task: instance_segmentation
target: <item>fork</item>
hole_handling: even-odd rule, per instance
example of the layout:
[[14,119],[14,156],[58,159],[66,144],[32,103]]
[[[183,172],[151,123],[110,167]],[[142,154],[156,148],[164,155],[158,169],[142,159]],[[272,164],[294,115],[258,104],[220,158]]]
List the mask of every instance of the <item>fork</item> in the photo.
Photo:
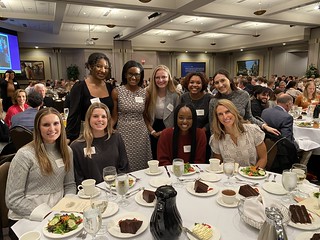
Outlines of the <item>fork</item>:
[[127,175],[129,175],[134,178],[137,180],[135,181],[141,180],[141,178],[137,177],[134,175],[130,173]]
[[85,239],[87,235],[87,233],[84,229],[80,234],[75,237],[78,238]]
[[194,166],[196,166],[199,170],[200,172],[204,172],[204,170],[199,167],[199,166],[195,164]]
[[271,175],[271,173],[269,173],[267,177],[267,179],[265,179],[265,182],[269,182],[269,179]]
[[275,180],[277,175],[275,174],[274,173],[272,182],[276,182],[276,180]]

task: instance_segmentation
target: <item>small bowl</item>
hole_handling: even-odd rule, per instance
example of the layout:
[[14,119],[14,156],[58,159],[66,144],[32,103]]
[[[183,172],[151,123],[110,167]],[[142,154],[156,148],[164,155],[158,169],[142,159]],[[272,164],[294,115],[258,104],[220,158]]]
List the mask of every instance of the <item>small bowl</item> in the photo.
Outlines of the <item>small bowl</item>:
[[21,240],[40,240],[41,234],[39,231],[30,231],[25,233],[18,239]]

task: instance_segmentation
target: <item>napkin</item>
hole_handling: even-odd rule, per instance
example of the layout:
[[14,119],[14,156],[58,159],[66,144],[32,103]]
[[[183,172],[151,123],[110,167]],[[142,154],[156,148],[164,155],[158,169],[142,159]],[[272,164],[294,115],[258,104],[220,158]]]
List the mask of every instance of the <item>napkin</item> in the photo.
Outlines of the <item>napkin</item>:
[[35,221],[42,221],[45,217],[47,215],[51,212],[51,210],[49,206],[45,203],[44,203],[40,205],[35,208],[30,215],[30,220]]
[[89,206],[90,206],[90,200],[87,199],[83,199],[75,198],[67,196],[67,197],[62,198],[52,209],[52,211],[63,212],[79,212],[79,213],[83,212],[83,209]]
[[265,207],[263,203],[261,195],[260,195],[256,197],[245,198],[244,205],[243,209],[244,215],[253,220],[257,222],[264,222],[266,217],[265,216]]
[[319,148],[320,147],[320,143],[319,145],[318,143],[311,140],[307,138],[297,138],[299,139],[295,139],[300,149],[305,150],[303,151],[308,151]]

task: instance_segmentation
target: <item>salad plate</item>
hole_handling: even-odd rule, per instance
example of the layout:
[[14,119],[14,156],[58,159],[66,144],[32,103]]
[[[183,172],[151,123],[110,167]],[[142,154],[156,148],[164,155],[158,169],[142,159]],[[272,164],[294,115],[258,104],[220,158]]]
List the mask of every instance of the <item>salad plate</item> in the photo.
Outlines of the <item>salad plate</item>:
[[[211,227],[212,231],[212,237],[208,240],[219,240],[221,238],[221,234],[219,230],[215,227],[211,225],[207,224],[205,225],[209,225]],[[191,240],[197,240],[197,239],[187,232],[188,238]],[[194,225],[192,226],[191,226],[188,228],[192,231],[194,227]]]
[[221,175],[218,175],[214,173],[210,173],[204,172],[202,173],[200,173],[200,179],[201,179],[208,182],[216,182],[221,180]]
[[[88,199],[91,197],[90,195],[87,195],[85,194],[83,189],[81,189],[78,193],[77,195],[81,198]],[[95,187],[95,192],[92,196],[93,197],[95,197],[99,195],[100,195],[101,192],[99,188]]]
[[267,177],[266,171],[263,169],[258,169],[258,170],[253,166],[249,166],[245,167],[239,167],[239,171],[238,171],[240,175],[247,178],[256,179],[263,179]]
[[193,195],[197,196],[204,197],[212,196],[218,193],[219,192],[219,188],[211,183],[207,182],[203,182],[209,186],[209,189],[207,193],[199,193],[195,192],[194,187],[194,182],[189,182],[186,187],[187,191]]
[[149,182],[149,184],[153,187],[157,188],[163,185],[170,185],[172,182],[170,178],[164,177],[155,177],[157,178],[152,178]]
[[[77,224],[78,226],[77,228],[68,232],[62,233],[57,233],[49,232],[47,228],[48,226],[48,224],[47,224],[43,227],[42,231],[45,237],[51,238],[54,239],[59,239],[69,237],[80,232],[83,228],[83,222],[82,224],[83,219],[83,215],[79,213],[73,213],[71,214],[66,214],[69,216],[73,214],[76,217],[80,217],[81,221],[81,223]],[[53,220],[53,219],[58,216],[56,214],[51,220],[50,218],[49,222]],[[62,224],[59,224],[59,226],[62,226]],[[64,214],[60,214],[61,216]],[[58,225],[57,223],[56,225]]]
[[159,175],[163,173],[163,169],[162,168],[158,168],[158,172],[152,173],[151,173],[149,168],[145,169],[144,172],[148,175],[152,176],[157,175]]
[[[187,163],[185,163],[184,166],[184,174],[183,172],[182,176],[186,176],[195,174],[197,172],[195,167],[191,164]],[[172,165],[170,169],[171,171],[172,173],[173,171]]]
[[[143,206],[150,207],[154,207],[156,203],[156,197],[153,202],[149,203],[144,200],[143,197],[143,191],[139,191],[135,196],[135,201],[139,204]],[[153,190],[148,189],[148,190],[153,191]]]
[[282,184],[275,182],[265,182],[262,186],[263,189],[269,193],[277,195],[283,195],[287,194],[287,191],[283,188]]
[[310,223],[308,224],[295,223],[291,221],[290,221],[288,225],[295,228],[305,230],[315,230],[320,228],[320,216],[315,213],[311,211],[307,210],[310,216],[311,220],[311,225]]
[[107,208],[101,216],[103,217],[101,218],[106,218],[111,216],[115,214],[117,211],[118,213],[119,208],[118,204],[113,202],[108,202],[108,204]]
[[[119,238],[128,238],[132,239],[138,235],[144,232],[148,227],[150,219],[148,218],[144,215],[140,213],[136,212],[128,212],[126,213],[120,214],[115,216],[108,224],[107,229],[108,227],[108,232],[113,236]],[[121,233],[120,228],[118,222],[121,220],[129,219],[133,219],[135,218],[143,222],[141,226],[135,234],[127,233]]]

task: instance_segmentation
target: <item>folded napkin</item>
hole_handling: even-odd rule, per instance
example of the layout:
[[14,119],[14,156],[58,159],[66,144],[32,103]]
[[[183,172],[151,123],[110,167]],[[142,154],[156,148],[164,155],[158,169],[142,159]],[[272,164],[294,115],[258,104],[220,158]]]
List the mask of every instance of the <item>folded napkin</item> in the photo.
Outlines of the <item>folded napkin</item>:
[[71,197],[68,196],[61,199],[52,209],[52,211],[63,212],[83,212],[83,209],[90,205],[90,200],[86,199],[82,199]]
[[257,222],[264,222],[266,217],[265,214],[265,207],[263,203],[261,195],[260,195],[256,197],[245,198],[244,205],[243,209],[244,215],[253,220]]

